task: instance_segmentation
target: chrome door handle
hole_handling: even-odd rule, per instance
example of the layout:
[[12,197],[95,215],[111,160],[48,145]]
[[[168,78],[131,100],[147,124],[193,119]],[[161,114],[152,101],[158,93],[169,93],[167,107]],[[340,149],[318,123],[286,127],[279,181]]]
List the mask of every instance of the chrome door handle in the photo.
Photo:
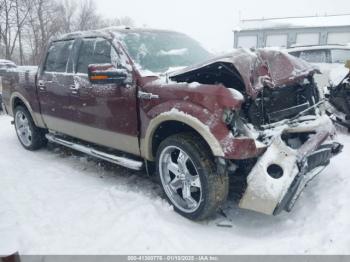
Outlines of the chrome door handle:
[[72,90],[77,90],[80,88],[75,85],[70,85],[69,89]]
[[159,99],[159,95],[153,95],[155,94],[139,91],[138,92],[138,98],[143,99],[149,100],[154,99]]
[[39,79],[38,84],[39,89],[43,91],[46,90],[45,81],[44,80],[40,80]]
[[79,93],[79,89],[81,89],[75,85],[70,85],[69,89],[70,89],[72,94],[76,94],[75,95]]

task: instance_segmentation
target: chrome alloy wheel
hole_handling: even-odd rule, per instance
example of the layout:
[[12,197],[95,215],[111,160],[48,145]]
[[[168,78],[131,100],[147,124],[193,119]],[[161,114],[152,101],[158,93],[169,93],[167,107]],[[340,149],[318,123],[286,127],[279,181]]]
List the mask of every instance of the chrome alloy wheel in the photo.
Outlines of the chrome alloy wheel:
[[19,111],[18,110],[15,116],[15,123],[16,131],[20,140],[24,145],[28,147],[31,145],[32,141],[32,131],[31,131],[28,119],[23,112]]
[[186,152],[175,146],[169,146],[164,148],[159,157],[159,173],[163,187],[169,199],[177,208],[186,213],[191,213],[197,210],[202,200],[202,190],[200,178],[196,168],[192,160]]

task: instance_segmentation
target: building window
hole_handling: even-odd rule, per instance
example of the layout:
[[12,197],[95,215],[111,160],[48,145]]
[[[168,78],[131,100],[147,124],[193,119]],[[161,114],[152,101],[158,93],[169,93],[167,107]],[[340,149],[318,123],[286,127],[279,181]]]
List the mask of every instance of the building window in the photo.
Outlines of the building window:
[[298,33],[297,36],[296,41],[296,45],[299,46],[317,45],[319,45],[319,40],[320,36],[319,33]]
[[287,47],[287,35],[285,34],[281,34],[277,35],[277,34],[275,35],[268,35],[266,38],[266,47]]
[[240,48],[256,48],[257,46],[257,36],[239,36],[238,38],[238,42],[237,47]]
[[329,44],[346,44],[350,43],[350,32],[345,32],[341,33],[328,33],[328,37],[327,42]]

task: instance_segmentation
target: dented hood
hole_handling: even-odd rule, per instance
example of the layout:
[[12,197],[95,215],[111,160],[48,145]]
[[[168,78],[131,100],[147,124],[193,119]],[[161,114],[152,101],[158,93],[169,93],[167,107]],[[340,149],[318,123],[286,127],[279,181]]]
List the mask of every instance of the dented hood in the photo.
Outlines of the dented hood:
[[[315,73],[319,73],[319,69],[305,61],[280,51],[267,49],[259,49],[252,51],[245,49],[238,49],[228,54],[217,57],[198,65],[188,67],[182,70],[173,73],[169,76],[172,80],[179,81],[185,81],[187,80],[201,82],[201,80],[195,78],[201,75],[202,79],[205,74],[212,77],[216,72],[219,77],[221,70],[227,70],[226,74],[231,71],[233,77],[237,78],[244,86],[246,94],[254,98],[264,86],[268,86],[272,88],[295,83]],[[217,82],[221,82],[219,78]]]

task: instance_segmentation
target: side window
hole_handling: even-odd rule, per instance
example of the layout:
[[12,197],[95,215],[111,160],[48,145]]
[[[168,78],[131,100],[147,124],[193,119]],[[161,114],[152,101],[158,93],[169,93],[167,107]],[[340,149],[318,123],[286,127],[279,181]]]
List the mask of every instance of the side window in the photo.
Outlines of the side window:
[[298,57],[300,56],[300,52],[296,51],[298,52],[289,52],[289,54],[293,56]]
[[48,54],[44,68],[44,71],[49,72],[71,72],[72,68],[68,68],[69,63],[68,63],[72,48],[73,48],[74,40],[70,40],[68,41],[63,41],[53,42],[50,47],[48,51]]
[[350,50],[338,49],[333,49],[335,50],[331,50],[332,59],[332,63],[339,63],[343,64],[348,60],[350,60]]
[[88,64],[101,64],[112,63],[111,52],[115,50],[108,41],[102,38],[91,38],[89,39],[84,39],[80,50],[77,67],[77,72],[82,73],[88,73]]
[[300,54],[300,58],[308,62],[313,63],[327,63],[327,57],[326,50],[308,50],[306,51],[302,51]]

